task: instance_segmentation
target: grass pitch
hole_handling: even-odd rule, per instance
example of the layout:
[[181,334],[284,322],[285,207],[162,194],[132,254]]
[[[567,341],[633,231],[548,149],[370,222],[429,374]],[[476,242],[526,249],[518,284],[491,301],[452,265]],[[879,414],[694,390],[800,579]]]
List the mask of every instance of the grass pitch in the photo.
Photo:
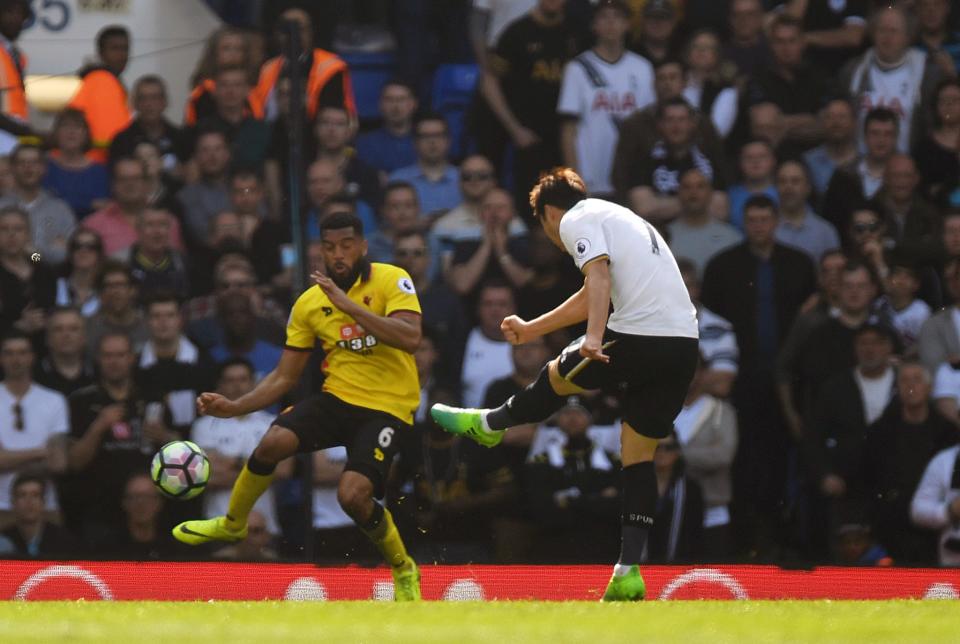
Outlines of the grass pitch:
[[606,644],[613,642],[812,642],[960,642],[960,606],[954,601],[873,601],[869,602],[795,601],[651,602],[631,605],[616,605],[580,602],[556,603],[526,602],[455,603],[437,602],[408,605],[379,602],[305,603],[285,602],[228,602],[206,603],[146,602],[9,602],[0,604],[0,642],[188,642],[200,644],[255,642],[259,644],[285,644],[289,642],[366,643],[382,644],[395,642],[460,644],[474,642],[489,644],[583,642]]

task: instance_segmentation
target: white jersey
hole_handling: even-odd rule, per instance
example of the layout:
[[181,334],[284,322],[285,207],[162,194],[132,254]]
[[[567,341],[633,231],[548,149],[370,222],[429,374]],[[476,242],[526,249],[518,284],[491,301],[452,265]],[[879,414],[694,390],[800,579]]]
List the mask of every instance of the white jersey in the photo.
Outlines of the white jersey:
[[651,224],[625,207],[600,199],[586,199],[579,202],[564,214],[559,227],[560,236],[565,248],[581,270],[588,262],[606,256],[610,263],[611,295],[614,311],[608,321],[607,327],[616,332],[633,335],[698,338],[698,324],[695,310],[673,255],[664,240]]
[[652,65],[644,58],[631,52],[625,52],[617,62],[610,63],[601,58],[593,50],[588,50],[569,62],[565,67],[557,110],[559,114],[577,119],[578,127],[576,143],[577,167],[591,194],[608,194],[614,192],[610,177],[614,154],[618,139],[620,122],[635,111],[653,103],[656,98],[653,85],[654,73]]

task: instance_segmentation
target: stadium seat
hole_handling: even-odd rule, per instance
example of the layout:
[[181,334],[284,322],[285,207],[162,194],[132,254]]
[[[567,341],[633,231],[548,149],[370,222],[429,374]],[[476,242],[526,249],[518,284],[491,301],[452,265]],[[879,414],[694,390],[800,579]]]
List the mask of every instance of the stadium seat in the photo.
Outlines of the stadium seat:
[[394,76],[396,60],[395,54],[389,51],[372,53],[346,52],[339,54],[349,67],[358,114],[361,121],[378,119],[379,115],[378,104],[380,92],[385,83]]
[[451,157],[460,158],[469,152],[472,147],[465,128],[465,122],[480,76],[479,66],[473,64],[446,64],[438,67],[434,76],[432,92],[432,109],[446,118],[451,133]]

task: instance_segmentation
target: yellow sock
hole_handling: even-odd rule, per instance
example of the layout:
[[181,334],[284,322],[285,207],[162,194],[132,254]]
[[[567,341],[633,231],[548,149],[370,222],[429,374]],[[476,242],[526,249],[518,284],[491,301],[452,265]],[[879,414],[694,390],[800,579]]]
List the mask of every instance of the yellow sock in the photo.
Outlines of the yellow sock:
[[407,563],[410,559],[399,533],[393,521],[390,511],[384,508],[384,517],[374,530],[365,531],[368,537],[380,551],[387,563],[393,567],[400,567]]
[[232,530],[239,530],[246,526],[248,516],[255,502],[269,487],[273,479],[273,474],[265,475],[259,475],[249,471],[249,465],[244,465],[232,489],[225,521],[226,527]]

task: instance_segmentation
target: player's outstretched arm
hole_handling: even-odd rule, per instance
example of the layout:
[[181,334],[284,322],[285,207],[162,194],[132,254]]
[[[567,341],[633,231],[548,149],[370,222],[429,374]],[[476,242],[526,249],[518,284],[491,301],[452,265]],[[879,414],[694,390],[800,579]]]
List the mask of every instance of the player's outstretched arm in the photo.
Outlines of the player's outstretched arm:
[[203,393],[198,397],[197,406],[200,414],[223,418],[228,418],[245,415],[267,407],[275,403],[297,383],[310,357],[310,351],[296,351],[285,348],[276,367],[256,385],[251,392],[235,400],[230,400],[217,393]]
[[585,288],[581,289],[556,308],[530,321],[525,321],[517,316],[509,316],[502,321],[501,328],[507,340],[512,344],[522,344],[552,332],[581,322],[587,319],[587,302]]

